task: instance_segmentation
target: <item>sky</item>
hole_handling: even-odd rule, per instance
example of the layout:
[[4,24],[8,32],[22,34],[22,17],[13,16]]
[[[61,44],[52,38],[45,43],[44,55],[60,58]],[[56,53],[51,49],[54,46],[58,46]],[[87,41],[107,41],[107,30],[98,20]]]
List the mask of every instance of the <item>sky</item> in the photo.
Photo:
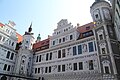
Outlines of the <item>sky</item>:
[[71,22],[73,26],[76,26],[78,22],[81,25],[88,24],[86,23],[92,22],[92,18],[90,12],[90,7],[95,0],[0,0],[0,22],[5,23],[3,24],[8,23],[9,20],[14,21],[16,25],[15,28],[19,34],[23,35],[25,31],[28,31],[28,29],[32,21],[32,31],[34,34],[35,40],[39,33],[41,34],[41,38],[42,40],[47,38],[49,36],[47,35],[52,35],[53,31],[57,28],[57,23],[62,19],[68,19],[68,22]]

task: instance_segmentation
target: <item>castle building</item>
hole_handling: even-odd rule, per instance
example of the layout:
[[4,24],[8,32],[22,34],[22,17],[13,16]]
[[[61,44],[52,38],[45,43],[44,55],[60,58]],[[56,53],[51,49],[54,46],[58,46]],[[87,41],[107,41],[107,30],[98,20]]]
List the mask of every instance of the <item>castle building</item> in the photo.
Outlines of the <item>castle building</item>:
[[[17,55],[15,50],[17,42],[16,30],[14,29],[15,23],[11,21],[10,20],[8,24],[4,24],[0,23],[0,79],[2,76],[2,74],[12,74],[15,66],[16,55]],[[10,77],[7,78],[10,79]]]
[[19,42],[22,40],[21,45],[20,44],[18,49],[17,47],[17,52],[15,51],[15,47],[17,42],[17,38],[15,33],[15,29],[10,26],[15,24],[12,22],[8,22],[10,23],[5,25],[1,23],[0,24],[0,52],[0,67],[0,74],[12,74],[13,78],[9,77],[5,80],[23,80],[32,79],[37,80],[35,79],[42,80],[120,80],[120,56],[119,29],[119,5],[119,0],[115,0],[117,8],[115,8],[115,12],[113,14],[113,5],[111,6],[107,1],[103,0],[95,0],[95,2],[91,5],[90,10],[91,15],[93,19],[93,22],[88,23],[84,25],[80,25],[74,26],[70,23],[69,23],[67,19],[63,19],[58,22],[56,28],[51,36],[48,36],[48,38],[44,40],[41,40],[40,34],[39,34],[35,43],[34,40],[36,39],[34,39],[32,31],[32,23],[29,28],[25,33]]

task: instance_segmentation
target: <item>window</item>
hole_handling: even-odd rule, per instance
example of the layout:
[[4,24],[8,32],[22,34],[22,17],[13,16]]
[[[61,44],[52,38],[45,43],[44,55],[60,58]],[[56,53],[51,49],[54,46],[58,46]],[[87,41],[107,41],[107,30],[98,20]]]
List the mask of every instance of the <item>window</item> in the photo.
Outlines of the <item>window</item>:
[[35,68],[35,75],[37,72],[37,68]]
[[76,48],[76,46],[74,46],[73,49],[73,55],[77,55]]
[[10,59],[9,58],[10,54],[10,50],[9,52],[8,50],[6,58]]
[[53,45],[55,45],[55,41],[53,41]]
[[83,62],[79,62],[79,70],[83,70]]
[[63,39],[63,42],[65,42],[65,36]]
[[46,61],[48,61],[48,58],[49,54],[47,52],[46,57]]
[[98,14],[96,14],[95,17],[98,18]]
[[103,35],[101,33],[99,36],[100,41],[101,40],[103,40]]
[[77,63],[73,63],[73,70],[77,70]]
[[28,41],[25,42],[28,43]]
[[38,68],[38,73],[40,73],[40,68]]
[[59,50],[58,53],[58,58],[61,58],[61,50]]
[[11,40],[9,40],[9,46],[11,44]]
[[36,62],[38,62],[38,57],[37,55]]
[[109,74],[110,73],[109,68],[108,66],[104,66],[105,72],[107,74]]
[[2,38],[2,37],[0,34],[0,42]]
[[7,64],[5,64],[3,70],[6,70],[7,66]]
[[48,67],[45,67],[45,73],[49,72],[48,71]]
[[61,70],[61,65],[58,65],[58,72],[62,71]]
[[39,55],[39,62],[41,62],[41,55]]
[[52,60],[52,51],[50,54],[50,59],[48,60]]
[[61,39],[59,39],[59,43],[61,43]]
[[49,66],[49,73],[51,73],[51,66]]
[[65,69],[65,65],[62,65],[62,70],[64,73]]
[[7,71],[10,71],[10,65],[8,65]]
[[80,45],[78,45],[78,54],[82,54],[82,46]]
[[102,54],[106,54],[105,48],[100,49],[102,50]]
[[12,46],[14,46],[14,42],[12,42]]
[[91,43],[88,43],[89,47],[89,52],[93,52],[94,51],[93,42],[89,42]]
[[73,35],[70,35],[70,40],[74,39],[73,38]]
[[2,41],[4,42],[5,41],[5,37],[3,37]]
[[13,60],[14,54],[15,53],[12,53],[10,59]]
[[65,57],[66,55],[65,49],[63,49],[62,52],[62,57]]
[[93,60],[90,60],[89,63],[89,70],[93,70],[94,69],[93,64]]

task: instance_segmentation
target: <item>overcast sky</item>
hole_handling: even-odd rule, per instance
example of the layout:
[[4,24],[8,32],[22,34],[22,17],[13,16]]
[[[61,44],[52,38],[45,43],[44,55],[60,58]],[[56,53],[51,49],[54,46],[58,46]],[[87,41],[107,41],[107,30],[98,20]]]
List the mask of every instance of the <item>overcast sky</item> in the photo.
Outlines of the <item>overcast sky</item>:
[[52,35],[54,29],[56,29],[57,25],[58,22],[62,19],[68,19],[68,21],[72,23],[75,27],[78,22],[81,26],[82,25],[86,24],[93,21],[92,20],[90,13],[90,7],[95,0],[0,0],[0,22],[4,23],[8,23],[9,20],[11,20],[15,22],[16,24],[15,28],[19,34],[20,33],[22,36],[26,30],[27,32],[27,30],[31,23],[32,21],[33,26],[32,26],[35,39],[40,32],[41,36],[42,40],[47,38],[49,36],[47,35]]

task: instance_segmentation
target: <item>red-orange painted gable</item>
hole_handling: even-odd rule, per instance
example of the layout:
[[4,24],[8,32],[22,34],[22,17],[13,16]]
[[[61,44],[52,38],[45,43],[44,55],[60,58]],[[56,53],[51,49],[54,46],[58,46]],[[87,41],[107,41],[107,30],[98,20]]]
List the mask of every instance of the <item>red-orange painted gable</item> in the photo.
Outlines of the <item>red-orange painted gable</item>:
[[6,26],[4,24],[0,23],[0,27]]

